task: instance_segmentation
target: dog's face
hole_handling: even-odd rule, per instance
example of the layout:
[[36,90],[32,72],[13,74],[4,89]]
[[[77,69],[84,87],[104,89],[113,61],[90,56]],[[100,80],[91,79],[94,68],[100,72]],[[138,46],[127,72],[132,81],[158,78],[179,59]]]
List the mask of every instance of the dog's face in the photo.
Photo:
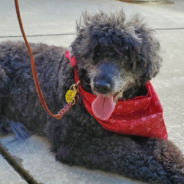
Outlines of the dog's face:
[[83,88],[97,96],[101,95],[105,97],[113,97],[114,104],[119,98],[132,98],[135,91],[158,73],[160,67],[161,59],[158,54],[159,48],[159,44],[152,35],[152,31],[149,29],[140,21],[138,16],[133,17],[132,20],[125,23],[125,16],[123,12],[108,15],[102,12],[98,13],[92,17],[87,14],[84,14],[84,25],[79,24],[77,28],[78,32],[78,36],[71,46],[72,50],[77,62],[78,74]]
[[92,58],[87,58],[88,62],[83,64],[82,70],[81,74],[85,73],[86,74],[81,77],[82,78],[82,82],[89,87],[90,87],[92,93],[98,96],[100,94],[104,95],[105,96],[112,96],[114,97],[114,101],[115,103],[118,99],[123,97],[123,92],[132,86],[135,82],[137,78],[137,74],[133,72],[135,65],[134,67],[133,58],[131,58],[131,57],[128,44],[125,44],[120,47],[121,49],[121,53],[116,52],[113,47],[105,44],[106,43],[100,43],[94,50],[94,54]]

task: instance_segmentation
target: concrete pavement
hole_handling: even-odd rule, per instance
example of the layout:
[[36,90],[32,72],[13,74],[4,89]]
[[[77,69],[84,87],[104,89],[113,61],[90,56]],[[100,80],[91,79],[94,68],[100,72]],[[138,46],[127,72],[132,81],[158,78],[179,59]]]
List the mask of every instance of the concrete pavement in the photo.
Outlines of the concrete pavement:
[[[162,49],[163,65],[160,72],[152,82],[158,94],[164,109],[164,116],[169,135],[169,139],[173,141],[184,153],[184,125],[183,121],[184,117],[184,106],[183,102],[184,98],[184,58],[183,54],[184,42],[184,0],[175,0],[173,5],[150,6],[124,3],[119,1],[111,0],[52,0],[54,1],[44,0],[35,1],[27,0],[19,0],[21,14],[26,33],[30,42],[40,42],[55,45],[69,46],[71,42],[75,39],[75,21],[80,18],[81,12],[87,10],[93,14],[98,8],[108,12],[114,10],[124,9],[125,13],[129,16],[134,13],[140,13],[152,28],[156,29],[157,35],[160,41]],[[92,171],[77,166],[72,167],[59,163],[55,161],[54,154],[49,152],[49,143],[46,138],[38,137],[34,136],[24,142],[19,141],[9,144],[12,137],[0,137],[0,141],[4,147],[12,157],[12,159],[22,167],[38,183],[48,184],[71,183],[83,184],[87,183],[110,184],[114,183],[119,184],[121,183],[126,184],[140,183],[142,182],[133,181],[118,175],[99,171]],[[15,12],[13,1],[8,0],[6,1],[0,0],[0,41],[9,40],[22,40]],[[16,183],[26,182],[4,159],[0,157],[0,184],[4,181]],[[11,173],[17,174],[14,179],[10,178]]]

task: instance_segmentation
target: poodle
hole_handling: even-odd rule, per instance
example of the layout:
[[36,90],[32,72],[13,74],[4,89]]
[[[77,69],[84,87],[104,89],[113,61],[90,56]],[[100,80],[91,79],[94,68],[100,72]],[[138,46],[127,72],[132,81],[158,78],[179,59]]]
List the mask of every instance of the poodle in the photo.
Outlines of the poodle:
[[[66,92],[75,82],[76,75],[80,83],[80,89],[86,93],[95,96],[95,103],[92,102],[92,110],[94,114],[89,113],[83,101],[84,96],[80,95],[75,105],[59,120],[50,117],[43,109],[38,97],[33,80],[31,71],[29,54],[25,45],[23,42],[2,42],[0,45],[0,134],[14,133],[17,139],[26,139],[32,134],[42,135],[47,137],[51,143],[51,151],[55,152],[56,156],[56,160],[71,165],[84,166],[91,169],[98,169],[116,173],[139,180],[151,183],[174,184],[184,184],[184,159],[180,150],[170,141],[165,138],[130,135],[123,134],[108,130],[101,125],[97,120],[99,119],[103,122],[110,117],[119,100],[125,102],[138,97],[144,97],[148,94],[146,86],[152,78],[156,76],[160,69],[162,60],[159,55],[160,47],[159,43],[154,36],[154,31],[148,28],[141,18],[137,14],[125,22],[125,16],[123,11],[108,14],[101,11],[93,15],[86,13],[83,14],[83,21],[77,23],[77,36],[69,48],[50,46],[43,44],[30,44],[34,56],[36,68],[40,85],[46,102],[51,112],[57,112],[67,104],[65,97]],[[70,59],[75,58],[76,63],[75,67],[70,64]],[[68,59],[66,56],[66,50],[71,55]],[[154,122],[156,125],[160,122]]]

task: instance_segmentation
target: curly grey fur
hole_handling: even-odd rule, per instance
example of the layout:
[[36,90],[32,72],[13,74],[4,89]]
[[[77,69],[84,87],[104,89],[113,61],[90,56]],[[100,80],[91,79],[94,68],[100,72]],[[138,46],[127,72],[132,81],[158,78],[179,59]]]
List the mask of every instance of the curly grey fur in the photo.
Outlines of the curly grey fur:
[[[132,136],[119,135],[105,130],[100,125],[85,109],[80,98],[77,104],[59,121],[47,115],[40,103],[35,88],[32,77],[29,56],[24,43],[20,42],[4,42],[0,44],[0,133],[8,133],[13,131],[20,137],[24,137],[22,130],[26,127],[32,133],[47,136],[52,145],[51,150],[55,152],[57,160],[71,165],[82,165],[92,169],[99,169],[118,173],[133,178],[153,183],[174,184],[184,184],[184,159],[179,149],[169,141]],[[137,16],[126,22],[124,13],[122,11],[118,13],[107,14],[102,11],[94,15],[89,15],[85,12],[83,23],[79,23],[77,27],[78,34],[71,46],[72,50],[71,53],[75,56],[77,63],[76,69],[80,80],[82,88],[91,93],[100,93],[94,86],[95,82],[102,79],[109,83],[111,87],[102,95],[113,95],[118,93],[118,98],[128,99],[146,93],[144,86],[147,81],[156,76],[161,65],[161,59],[159,55],[159,43],[155,38],[153,32]],[[66,92],[74,82],[73,68],[64,56],[66,48],[60,47],[48,46],[44,44],[31,44],[39,80],[43,94],[50,110],[55,113],[59,111],[66,103],[64,97]],[[14,122],[12,127],[10,122]]]

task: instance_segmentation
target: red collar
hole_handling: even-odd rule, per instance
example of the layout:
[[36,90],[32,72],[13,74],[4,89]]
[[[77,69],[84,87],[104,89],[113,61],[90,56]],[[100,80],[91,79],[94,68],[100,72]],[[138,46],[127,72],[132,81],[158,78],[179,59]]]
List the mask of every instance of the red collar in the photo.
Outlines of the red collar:
[[[146,96],[139,96],[125,101],[121,100],[118,101],[112,114],[108,120],[104,121],[97,118],[93,113],[91,108],[91,104],[94,100],[97,97],[83,90],[80,85],[79,92],[82,97],[83,103],[86,109],[100,124],[104,129],[117,133],[123,134],[140,136],[165,139],[167,140],[168,136],[166,128],[163,117],[163,110],[161,104],[157,95],[151,83],[149,81],[146,85],[147,91],[148,91]],[[76,66],[76,61],[74,57],[70,58],[69,52],[66,50],[65,56],[70,62],[72,66]],[[79,82],[75,67],[74,69],[75,83]]]

